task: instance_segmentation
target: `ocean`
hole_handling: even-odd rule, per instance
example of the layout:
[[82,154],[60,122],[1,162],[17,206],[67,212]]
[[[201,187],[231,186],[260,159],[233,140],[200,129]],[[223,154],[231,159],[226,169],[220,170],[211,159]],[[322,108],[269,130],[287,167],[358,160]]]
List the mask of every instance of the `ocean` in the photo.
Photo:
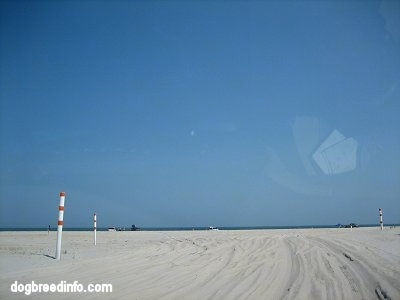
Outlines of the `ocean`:
[[[338,228],[339,224],[337,225],[311,225],[289,226],[241,226],[237,227],[233,226],[226,226],[216,227],[220,230],[263,230],[286,229],[299,229],[322,228]],[[209,230],[209,227],[139,227],[138,229],[141,231],[191,231],[195,230],[196,231]],[[48,231],[47,227],[26,228],[22,227],[18,228],[11,228],[0,228],[0,231]],[[93,231],[93,227],[65,227],[62,231]],[[357,226],[361,227],[379,227],[379,224],[363,224]],[[124,231],[130,231],[131,227],[115,227],[119,230]],[[400,226],[400,224],[385,224],[385,227]],[[97,231],[108,231],[108,228],[97,228]],[[57,231],[57,227],[52,227],[50,231]]]

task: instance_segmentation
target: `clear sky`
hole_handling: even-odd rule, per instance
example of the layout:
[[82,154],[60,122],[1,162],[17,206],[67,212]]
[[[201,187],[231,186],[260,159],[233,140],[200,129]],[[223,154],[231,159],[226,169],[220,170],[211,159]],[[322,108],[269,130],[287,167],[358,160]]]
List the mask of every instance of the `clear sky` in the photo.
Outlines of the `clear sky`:
[[1,1],[0,9],[0,227],[57,226],[59,191],[66,191],[64,223],[68,227],[92,226],[93,212],[98,213],[98,226],[237,226],[357,223],[378,223],[378,208],[383,208],[384,222],[400,224],[400,1],[9,1]]

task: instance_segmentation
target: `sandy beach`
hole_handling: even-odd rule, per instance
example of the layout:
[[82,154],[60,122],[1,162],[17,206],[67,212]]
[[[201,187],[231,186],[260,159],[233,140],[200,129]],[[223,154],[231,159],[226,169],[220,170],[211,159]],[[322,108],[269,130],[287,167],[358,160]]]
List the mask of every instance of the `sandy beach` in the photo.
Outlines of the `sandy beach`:
[[[0,299],[100,299],[333,299],[400,299],[400,228],[386,228],[382,231],[376,228],[269,230],[228,231],[102,232],[97,232],[97,246],[93,246],[93,233],[65,231],[63,236],[61,261],[54,260],[57,232],[0,232]],[[85,287],[89,284],[112,283],[112,293],[62,293],[56,292],[32,293],[28,296],[21,292],[11,292],[11,286],[16,280],[20,284],[34,283],[53,284],[63,282],[72,283],[77,281]]]

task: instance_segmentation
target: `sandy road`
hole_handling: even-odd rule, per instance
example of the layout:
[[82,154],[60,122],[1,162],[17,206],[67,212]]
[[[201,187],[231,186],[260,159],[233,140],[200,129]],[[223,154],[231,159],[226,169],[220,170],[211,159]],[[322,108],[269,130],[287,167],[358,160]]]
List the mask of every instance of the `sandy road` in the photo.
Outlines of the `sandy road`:
[[[358,228],[351,231],[343,229],[273,230],[193,232],[98,232],[98,244],[95,248],[91,242],[91,233],[79,232],[66,232],[63,246],[67,253],[62,255],[62,261],[55,261],[48,252],[54,248],[54,239],[41,234],[0,234],[0,288],[2,299],[26,299],[26,295],[10,293],[9,286],[15,280],[22,282],[57,282],[64,280],[71,282],[77,280],[83,284],[105,282],[113,284],[113,294],[80,294],[79,298],[92,299],[298,299],[400,299],[400,229],[390,229],[381,232],[374,228]],[[37,299],[53,298],[70,300],[71,294],[33,294],[28,298]]]

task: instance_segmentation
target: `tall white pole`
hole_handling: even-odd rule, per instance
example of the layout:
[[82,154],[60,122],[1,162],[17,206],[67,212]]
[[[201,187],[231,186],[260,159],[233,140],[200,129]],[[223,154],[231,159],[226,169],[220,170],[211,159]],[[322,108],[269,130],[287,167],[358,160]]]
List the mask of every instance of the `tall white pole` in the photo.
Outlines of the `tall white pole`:
[[94,215],[94,245],[98,244],[97,243],[97,239],[96,235],[97,231],[97,217],[95,212]]
[[383,230],[383,223],[382,210],[380,207],[379,210],[380,224],[381,230]]
[[60,192],[59,214],[58,221],[57,239],[56,252],[56,259],[59,260],[60,260],[61,256],[61,244],[62,238],[63,222],[64,208],[65,196],[65,192]]

